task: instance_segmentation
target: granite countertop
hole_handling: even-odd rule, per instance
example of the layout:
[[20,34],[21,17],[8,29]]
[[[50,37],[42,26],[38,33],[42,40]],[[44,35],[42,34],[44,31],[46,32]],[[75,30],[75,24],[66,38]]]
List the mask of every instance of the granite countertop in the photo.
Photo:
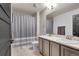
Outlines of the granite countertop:
[[38,37],[43,38],[44,38],[44,39],[52,41],[66,46],[79,50],[79,41],[66,39],[66,38],[54,35],[50,36],[46,35],[42,35]]

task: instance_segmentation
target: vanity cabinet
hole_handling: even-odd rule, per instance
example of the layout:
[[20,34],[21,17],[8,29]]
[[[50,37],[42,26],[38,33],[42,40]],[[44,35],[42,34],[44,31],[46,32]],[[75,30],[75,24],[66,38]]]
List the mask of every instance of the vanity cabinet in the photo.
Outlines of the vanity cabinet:
[[79,50],[78,50],[74,48],[70,47],[57,43],[53,41],[48,40],[44,38],[39,38],[39,50],[42,55],[47,56],[79,56]]
[[49,56],[49,52],[50,54],[49,49],[49,41],[47,40],[43,40],[43,55],[45,56]]
[[42,55],[43,52],[43,39],[41,38],[39,38],[39,50]]
[[61,56],[79,56],[79,51],[75,50],[74,49],[63,46],[61,46]]
[[50,42],[50,56],[59,56],[59,44],[52,42]]

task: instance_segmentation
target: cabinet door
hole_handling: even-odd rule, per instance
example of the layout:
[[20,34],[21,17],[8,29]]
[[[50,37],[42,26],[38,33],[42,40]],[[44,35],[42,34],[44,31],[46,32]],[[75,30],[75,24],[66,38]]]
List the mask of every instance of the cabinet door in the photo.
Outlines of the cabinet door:
[[43,39],[39,38],[39,50],[41,54],[42,52],[43,47],[42,49],[42,47],[43,43],[42,45],[42,40]]
[[79,56],[79,51],[69,48],[62,46],[61,47],[61,55],[64,56]]
[[[7,15],[7,12],[3,11],[6,9],[2,7],[4,6],[1,6],[5,4],[4,3],[0,3],[0,56],[10,56],[11,54],[11,28],[10,21],[11,19],[7,17],[6,13]],[[6,6],[10,7],[12,5],[7,3],[6,3],[5,2]],[[11,13],[11,11],[8,11],[8,13]],[[8,9],[8,8],[7,7],[7,9]],[[11,9],[10,8],[10,10],[11,10]],[[11,17],[11,16],[10,15],[10,17]]]
[[53,56],[59,56],[59,44],[53,43],[55,42],[50,42],[50,55]]
[[43,55],[48,56],[49,56],[49,41],[47,40],[43,40]]

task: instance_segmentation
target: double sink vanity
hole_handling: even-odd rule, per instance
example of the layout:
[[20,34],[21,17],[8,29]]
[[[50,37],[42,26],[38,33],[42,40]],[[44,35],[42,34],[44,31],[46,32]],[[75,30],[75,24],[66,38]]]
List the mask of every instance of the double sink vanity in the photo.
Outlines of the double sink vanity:
[[[43,35],[39,36],[39,49],[40,53],[44,56],[79,56],[79,40],[73,40],[72,38],[72,40],[65,37],[61,35]],[[77,37],[77,39],[78,39],[78,38]]]

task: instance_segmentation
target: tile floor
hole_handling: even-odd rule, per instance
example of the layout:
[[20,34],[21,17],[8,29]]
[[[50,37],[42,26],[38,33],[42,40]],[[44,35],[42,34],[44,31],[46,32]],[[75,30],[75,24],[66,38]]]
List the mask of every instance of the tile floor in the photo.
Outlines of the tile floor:
[[25,46],[21,46],[15,47],[11,46],[11,56],[41,56],[41,55],[38,50],[39,49],[28,48],[30,47]]

